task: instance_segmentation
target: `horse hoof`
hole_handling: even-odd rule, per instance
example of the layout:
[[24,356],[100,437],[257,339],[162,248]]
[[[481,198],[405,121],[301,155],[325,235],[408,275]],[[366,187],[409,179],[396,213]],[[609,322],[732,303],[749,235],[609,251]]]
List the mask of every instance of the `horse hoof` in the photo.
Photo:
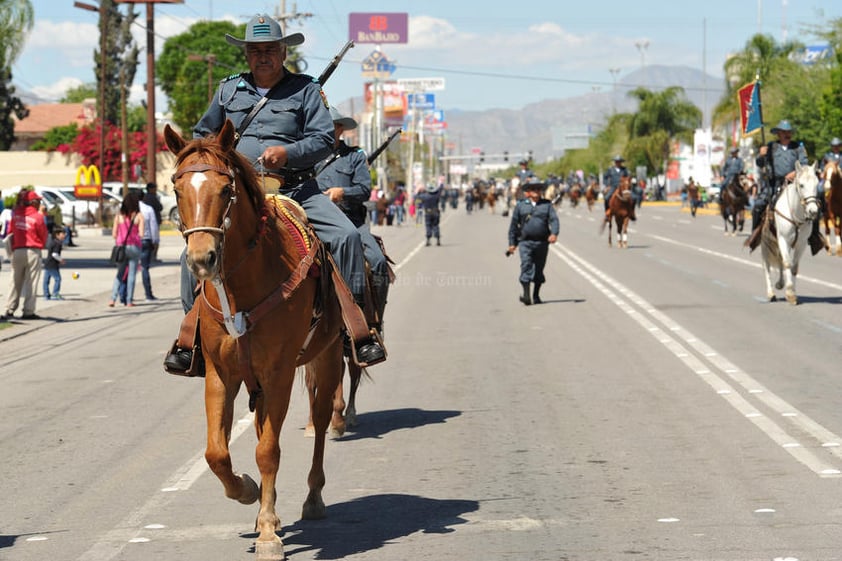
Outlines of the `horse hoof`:
[[256,558],[260,561],[283,561],[286,559],[283,549],[283,545],[280,539],[276,542],[255,542],[255,548]]
[[321,499],[308,499],[303,505],[301,518],[305,520],[318,520],[326,518],[326,511],[324,503]]
[[769,302],[776,302],[777,300],[776,296],[773,294],[769,295],[767,295],[767,298]]
[[797,295],[793,293],[790,293],[786,294],[786,299],[790,305],[797,305],[798,303]]
[[247,474],[242,474],[240,477],[243,487],[243,491],[237,500],[242,504],[246,504],[247,505],[255,503],[259,498],[259,488],[255,481]]
[[313,424],[308,423],[305,428],[305,432],[304,433],[305,437],[312,438],[316,437],[315,436],[315,429],[313,425]]
[[335,439],[341,438],[345,432],[345,426],[331,426],[329,429],[329,434],[330,438]]

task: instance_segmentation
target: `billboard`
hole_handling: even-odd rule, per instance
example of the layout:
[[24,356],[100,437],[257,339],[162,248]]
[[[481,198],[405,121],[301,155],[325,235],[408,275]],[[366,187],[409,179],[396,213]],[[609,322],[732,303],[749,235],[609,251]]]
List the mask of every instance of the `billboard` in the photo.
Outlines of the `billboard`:
[[367,43],[381,44],[385,43],[396,44],[404,44],[408,42],[408,13],[349,13],[349,39],[358,44]]

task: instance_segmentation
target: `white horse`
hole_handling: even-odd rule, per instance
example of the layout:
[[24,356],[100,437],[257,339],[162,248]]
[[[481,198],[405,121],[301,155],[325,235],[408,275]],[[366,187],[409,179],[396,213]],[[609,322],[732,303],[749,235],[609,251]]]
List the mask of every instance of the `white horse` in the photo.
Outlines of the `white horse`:
[[812,226],[812,221],[817,217],[819,209],[817,195],[818,179],[815,172],[815,163],[809,166],[803,166],[796,161],[796,178],[784,186],[774,206],[774,216],[777,233],[773,234],[768,220],[764,223],[761,235],[762,257],[765,272],[768,301],[776,301],[772,279],[773,269],[777,269],[777,281],[774,286],[778,289],[784,288],[787,301],[791,304],[797,304],[795,284],[800,259],[807,245]]

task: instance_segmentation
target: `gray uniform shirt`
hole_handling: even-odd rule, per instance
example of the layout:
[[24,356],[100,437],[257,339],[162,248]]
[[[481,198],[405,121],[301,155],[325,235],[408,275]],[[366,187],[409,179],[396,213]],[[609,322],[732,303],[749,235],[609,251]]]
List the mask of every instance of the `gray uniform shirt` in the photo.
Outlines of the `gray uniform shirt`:
[[[269,98],[242,134],[236,149],[254,164],[267,147],[281,145],[286,148],[288,157],[287,168],[297,170],[310,168],[330,154],[334,142],[333,123],[319,84],[313,77],[285,72],[285,76],[269,93]],[[208,109],[194,128],[194,138],[218,133],[226,119],[230,119],[236,130],[262,97],[254,85],[251,73],[242,73],[222,80]]]
[[364,151],[358,147],[350,147],[341,140],[337,150],[339,157],[321,169],[322,164],[316,167],[319,172],[316,179],[322,192],[334,187],[342,187],[344,196],[338,205],[355,226],[359,227],[365,222],[366,212],[364,204],[370,197],[371,191],[371,177],[367,162],[367,158]]
[[795,170],[795,164],[797,160],[803,165],[809,165],[806,150],[801,142],[791,141],[786,148],[778,142],[770,142],[766,155],[757,157],[756,162],[757,166],[762,168],[767,165],[769,157],[771,157],[773,181],[775,185],[780,185],[787,174]]

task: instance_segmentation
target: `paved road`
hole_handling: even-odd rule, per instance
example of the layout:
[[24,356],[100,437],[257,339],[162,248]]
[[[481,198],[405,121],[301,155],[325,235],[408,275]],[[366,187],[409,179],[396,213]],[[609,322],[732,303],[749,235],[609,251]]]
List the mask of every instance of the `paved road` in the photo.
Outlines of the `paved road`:
[[[799,286],[803,304],[766,303],[758,256],[741,249],[742,237],[725,237],[719,218],[655,205],[642,208],[627,250],[610,249],[598,230],[598,215],[581,208],[561,210],[562,234],[550,254],[545,304],[527,308],[518,303],[517,261],[503,256],[507,220],[485,212],[444,214],[442,247],[423,247],[423,230],[415,226],[378,227],[399,267],[386,318],[389,361],[374,368],[359,397],[360,426],[328,445],[326,498],[329,519],[306,523],[299,520],[311,443],[303,435],[307,398],[298,385],[284,429],[278,504],[289,559],[618,560],[628,559],[705,560],[840,559],[842,412],[839,408],[840,260],[823,255],[804,260]],[[181,241],[171,238],[163,255],[169,262],[155,271],[159,301],[130,309],[105,307],[109,271],[83,273],[82,279],[102,274],[96,289],[42,310],[56,320],[14,325],[1,332],[0,429],[3,509],[0,515],[0,559],[98,561],[163,559],[250,560],[256,507],[229,502],[202,460],[204,429],[201,382],[163,375],[159,366],[181,316],[174,263]],[[236,469],[254,474],[254,439],[241,398],[232,448]]]

